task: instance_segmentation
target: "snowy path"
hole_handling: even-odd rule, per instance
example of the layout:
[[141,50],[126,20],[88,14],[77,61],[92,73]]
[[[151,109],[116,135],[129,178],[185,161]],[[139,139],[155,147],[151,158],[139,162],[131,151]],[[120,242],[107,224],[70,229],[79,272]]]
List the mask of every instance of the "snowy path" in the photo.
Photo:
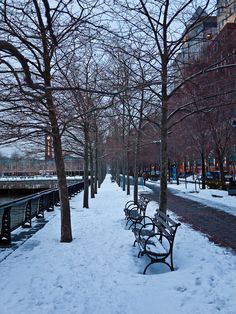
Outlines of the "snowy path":
[[[0,314],[18,314],[22,313],[43,314],[147,314],[190,314],[213,314],[217,313],[230,314],[236,314],[236,302],[235,298],[236,284],[236,256],[227,251],[212,244],[203,236],[184,225],[180,227],[177,233],[174,257],[175,272],[171,272],[163,265],[154,265],[145,277],[141,273],[147,261],[137,258],[137,249],[132,247],[133,239],[132,232],[124,229],[123,209],[125,202],[129,199],[121,189],[107,177],[95,199],[90,200],[90,209],[82,209],[82,193],[71,200],[74,241],[69,244],[63,244],[59,242],[60,218],[59,209],[56,209],[57,214],[36,234],[0,263],[0,272],[1,276],[0,287]],[[151,202],[148,209],[150,215],[155,208],[155,203]]]

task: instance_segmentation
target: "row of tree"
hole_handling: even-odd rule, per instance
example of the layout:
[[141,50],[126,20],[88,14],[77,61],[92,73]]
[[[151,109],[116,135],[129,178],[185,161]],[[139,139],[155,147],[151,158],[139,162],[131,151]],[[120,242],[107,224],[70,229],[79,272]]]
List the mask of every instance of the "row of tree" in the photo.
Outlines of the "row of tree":
[[[168,138],[178,121],[177,116],[185,112],[180,121],[194,114],[215,107],[215,104],[203,104],[197,109],[189,99],[177,96],[186,86],[194,84],[193,78],[198,79],[205,73],[204,69],[186,75],[179,85],[174,86],[175,76],[173,63],[187,33],[193,29],[201,17],[200,14],[192,24],[188,23],[198,4],[196,0],[181,1],[127,0],[118,0],[111,3],[104,0],[90,1],[60,0],[55,3],[47,0],[18,1],[14,0],[4,1],[0,0],[0,57],[1,65],[0,78],[1,90],[0,99],[2,143],[10,143],[21,140],[34,147],[42,147],[46,133],[52,137],[55,162],[57,171],[61,206],[61,242],[72,242],[69,199],[67,192],[64,159],[65,153],[83,156],[85,163],[85,182],[84,207],[88,207],[88,190],[89,168],[95,175],[91,177],[92,197],[97,191],[97,178],[103,178],[105,157],[110,162],[121,165],[123,175],[130,173],[130,161],[132,157],[135,184],[134,201],[138,197],[137,183],[140,152],[140,148],[153,141],[160,144],[161,179],[160,210],[167,211]],[[206,0],[201,5],[211,13],[216,9]],[[151,125],[152,132],[144,131],[146,124]],[[171,101],[175,95],[178,100],[173,108]],[[207,65],[208,71],[214,68]]]

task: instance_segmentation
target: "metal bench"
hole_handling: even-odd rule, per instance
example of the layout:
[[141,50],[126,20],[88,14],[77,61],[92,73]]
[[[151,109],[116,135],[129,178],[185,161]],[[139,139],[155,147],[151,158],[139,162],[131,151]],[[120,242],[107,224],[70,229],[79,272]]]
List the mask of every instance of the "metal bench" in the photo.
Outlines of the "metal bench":
[[173,261],[173,249],[174,241],[177,229],[181,224],[176,222],[172,220],[169,216],[157,209],[154,218],[145,217],[133,228],[133,232],[135,237],[134,246],[137,242],[139,249],[138,257],[146,255],[151,260],[145,268],[142,274],[145,274],[149,266],[155,263],[163,263],[167,265],[172,271],[174,270]]
[[129,229],[134,225],[135,225],[144,219],[142,218],[145,217],[146,209],[149,202],[149,200],[143,196],[141,195],[138,200],[137,204],[134,203],[134,201],[128,201],[125,205],[124,211],[125,213],[125,218],[127,221],[126,226],[130,223]]

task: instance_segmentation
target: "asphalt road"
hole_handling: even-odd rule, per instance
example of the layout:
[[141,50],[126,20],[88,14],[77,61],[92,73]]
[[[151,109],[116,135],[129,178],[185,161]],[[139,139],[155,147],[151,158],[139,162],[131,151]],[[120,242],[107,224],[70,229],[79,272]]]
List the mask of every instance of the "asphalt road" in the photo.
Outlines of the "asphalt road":
[[[169,190],[168,195],[168,209],[178,215],[180,221],[190,224],[192,228],[201,232],[208,236],[209,240],[220,246],[224,247],[229,248],[236,252],[236,217],[218,209],[184,198],[177,196],[173,192]],[[146,186],[153,190],[154,194],[145,194],[145,196],[152,200],[157,201],[159,200],[159,187],[154,186],[147,183],[146,182]],[[235,207],[236,205],[236,196],[235,198]]]

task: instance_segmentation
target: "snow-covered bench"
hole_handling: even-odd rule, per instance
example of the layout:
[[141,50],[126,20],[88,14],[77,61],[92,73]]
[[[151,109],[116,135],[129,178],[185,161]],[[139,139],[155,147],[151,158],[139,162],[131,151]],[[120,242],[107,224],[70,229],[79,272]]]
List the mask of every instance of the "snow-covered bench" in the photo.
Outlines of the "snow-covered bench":
[[138,200],[137,204],[134,203],[134,201],[128,201],[125,205],[124,211],[125,213],[125,217],[127,221],[126,225],[128,225],[130,221],[131,223],[129,228],[143,220],[143,217],[145,217],[146,209],[149,202],[149,200],[143,196],[141,195]]
[[[177,229],[181,224],[174,221],[167,215],[157,209],[154,218],[146,217],[132,230],[134,234],[135,238],[134,247],[137,242],[139,249],[138,257],[145,255],[149,257],[151,261],[144,269],[143,274],[145,274],[147,269],[151,264],[158,263],[163,263],[169,266],[172,271],[174,270],[173,261],[173,248],[175,236]],[[145,220],[144,224],[141,223]]]

